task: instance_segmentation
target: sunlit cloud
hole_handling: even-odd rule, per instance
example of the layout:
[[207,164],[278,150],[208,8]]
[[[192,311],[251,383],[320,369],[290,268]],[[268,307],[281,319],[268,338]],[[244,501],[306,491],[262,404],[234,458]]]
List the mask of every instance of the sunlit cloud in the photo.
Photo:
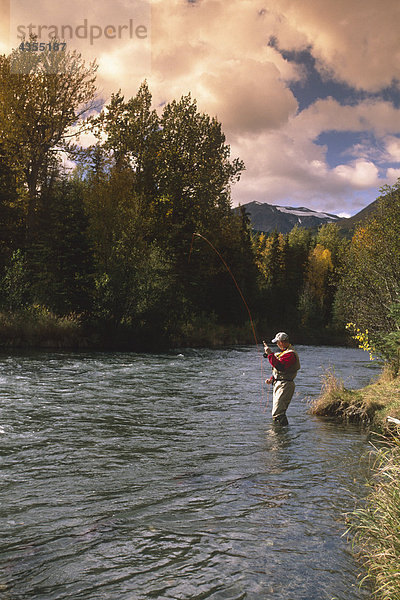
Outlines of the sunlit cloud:
[[387,176],[386,174],[388,184],[391,185],[395,183],[400,177],[400,169],[390,168],[388,169],[387,170]]
[[387,136],[386,140],[385,138],[386,148],[387,152],[390,158],[393,162],[400,163],[400,138],[399,138],[392,136]]
[[[270,0],[266,3],[252,0],[204,0],[193,2],[182,0],[163,0],[141,1],[141,12],[135,14],[139,1],[73,0],[65,4],[39,0],[32,5],[26,0],[10,0],[14,26],[17,18],[41,18],[46,24],[46,10],[60,22],[79,27],[84,23],[102,28],[101,36],[96,29],[84,39],[75,38],[74,43],[87,60],[98,59],[98,92],[106,101],[120,88],[126,98],[135,95],[142,81],[147,78],[155,106],[159,111],[165,103],[190,92],[201,110],[221,120],[233,157],[239,156],[245,162],[246,170],[232,192],[234,204],[256,200],[279,204],[302,205],[324,211],[350,214],[375,198],[381,186],[395,181],[399,174],[400,137],[400,57],[398,28],[400,5],[396,0],[386,0],[379,5],[373,0],[334,3],[330,0]],[[320,79],[319,91],[313,96],[313,80],[309,65],[290,59],[288,52],[307,52]],[[139,40],[125,27],[131,21],[147,25],[147,38]],[[311,101],[302,105],[294,91],[296,86],[307,89]],[[328,92],[330,82],[346,84],[346,89]],[[4,20],[0,31],[0,49],[6,47]],[[335,144],[341,135],[347,143],[336,150]],[[15,11],[26,3],[27,14],[22,15]],[[80,139],[87,145],[91,137],[87,134]]]
[[364,189],[379,185],[379,175],[378,168],[371,162],[363,160],[356,160],[351,164],[338,166],[333,170],[336,175],[350,184],[353,188]]

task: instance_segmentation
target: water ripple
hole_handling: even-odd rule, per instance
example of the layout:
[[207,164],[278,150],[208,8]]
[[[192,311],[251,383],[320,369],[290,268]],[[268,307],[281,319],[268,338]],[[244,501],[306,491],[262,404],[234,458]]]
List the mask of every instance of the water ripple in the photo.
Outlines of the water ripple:
[[272,598],[278,600],[358,600],[368,595],[357,587],[357,568],[344,537],[343,511],[352,509],[354,499],[364,493],[363,483],[367,472],[367,438],[355,428],[346,428],[308,416],[307,401],[319,391],[321,366],[334,363],[348,382],[365,384],[372,373],[363,352],[347,349],[300,347],[303,369],[299,374],[296,395],[289,410],[290,428],[276,431],[270,423],[270,407],[261,395],[259,356],[253,348],[243,347],[216,351],[187,349],[176,355],[37,353],[1,357],[0,432],[1,472],[0,507],[0,596],[7,600],[100,600],[197,599],[228,600]]

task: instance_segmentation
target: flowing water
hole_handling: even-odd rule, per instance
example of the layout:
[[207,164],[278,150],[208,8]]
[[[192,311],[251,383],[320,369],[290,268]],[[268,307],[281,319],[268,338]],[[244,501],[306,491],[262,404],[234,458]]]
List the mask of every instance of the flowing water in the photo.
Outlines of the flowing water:
[[[288,412],[290,427],[276,430],[270,422],[271,399],[262,394],[261,358],[255,347],[237,347],[220,350],[184,350],[168,354],[31,353],[0,356],[0,598],[7,600],[145,600],[149,599],[276,600],[353,600],[369,597],[358,585],[359,568],[352,556],[343,516],[363,494],[367,468],[368,439],[357,427],[345,427],[308,416],[308,401],[319,392],[323,368],[333,364],[349,386],[363,386],[375,374],[366,354],[356,349],[315,348],[298,346],[302,364],[294,398]],[[268,362],[264,360],[264,378],[270,373]]]

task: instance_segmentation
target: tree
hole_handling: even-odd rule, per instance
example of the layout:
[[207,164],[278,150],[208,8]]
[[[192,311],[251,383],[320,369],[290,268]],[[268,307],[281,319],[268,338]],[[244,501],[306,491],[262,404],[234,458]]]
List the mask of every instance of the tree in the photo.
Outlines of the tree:
[[57,314],[64,315],[73,312],[88,312],[92,306],[94,282],[94,269],[92,253],[88,237],[88,221],[84,211],[82,186],[78,180],[59,180],[43,197],[37,217],[38,234],[28,253],[32,293],[34,302],[45,306]]
[[2,145],[0,142],[0,270],[8,260],[13,252],[20,246],[22,239],[22,225],[23,215],[21,203],[19,200],[18,187],[19,187],[18,174],[10,159],[6,154]]
[[288,320],[286,285],[286,280],[287,274],[286,270],[287,254],[288,251],[287,242],[283,234],[274,231],[267,235],[263,234],[255,239],[255,259],[259,272],[258,284],[259,288],[258,308],[257,311],[262,317],[265,327],[279,327],[287,330]]
[[239,180],[244,164],[238,159],[230,160],[230,148],[222,131],[221,123],[205,114],[199,113],[196,104],[189,95],[181,97],[179,102],[175,100],[165,106],[160,121],[161,134],[157,165],[157,188],[162,195],[171,198],[173,207],[172,223],[182,225],[189,224],[192,231],[194,227],[205,232],[215,226],[219,219],[229,213],[231,206],[230,190],[232,184]]
[[310,288],[312,294],[320,305],[322,308],[324,302],[328,278],[333,269],[332,257],[329,249],[325,248],[320,244],[317,244],[310,254],[307,276],[307,282]]
[[229,214],[221,220],[217,231],[213,231],[207,241],[196,236],[192,239],[194,243],[191,254],[188,291],[192,309],[203,314],[214,314],[221,322],[238,324],[243,323],[249,319],[249,315],[240,294],[235,286],[235,281],[251,308],[251,312],[255,312],[257,295],[257,268],[255,263],[251,230],[248,219],[243,211],[238,214]]
[[255,240],[256,263],[262,278],[261,285],[264,287],[273,288],[282,283],[285,277],[285,262],[284,255],[285,239],[283,235],[275,230],[268,235],[262,234]]
[[[230,150],[218,121],[198,111],[196,103],[189,95],[165,105],[159,118],[151,106],[151,96],[146,81],[140,87],[136,96],[126,101],[120,93],[113,96],[110,103],[94,125],[102,149],[111,159],[110,173],[103,175],[103,182],[91,196],[91,231],[95,226],[100,237],[96,234],[93,239],[103,239],[104,256],[111,256],[109,249],[114,243],[111,237],[119,211],[112,208],[105,215],[106,207],[122,201],[122,187],[124,211],[133,211],[135,223],[139,217],[140,224],[136,229],[135,238],[148,247],[154,243],[164,251],[175,286],[176,296],[187,311],[205,310],[222,312],[215,285],[215,277],[219,277],[219,286],[225,279],[224,268],[217,257],[206,251],[194,251],[191,265],[188,261],[193,233],[198,232],[209,238],[219,249],[228,252],[226,259],[230,261],[237,239],[227,243],[224,233],[232,226],[236,234],[230,201],[230,185],[239,178],[244,165],[237,159],[230,161]],[[107,190],[111,185],[114,191],[109,198]],[[104,217],[96,217],[101,211]],[[97,252],[99,248],[97,240],[95,246]]]
[[367,331],[373,345],[382,347],[381,341],[386,335],[399,329],[397,313],[393,308],[400,302],[400,181],[395,184],[382,188],[382,194],[378,199],[376,210],[372,216],[357,229],[352,239],[346,258],[345,273],[338,290],[335,303],[337,316],[342,322],[351,321],[362,333]]
[[29,276],[26,257],[20,249],[13,252],[8,263],[5,266],[5,271],[4,276],[1,281],[0,296],[1,305],[8,311],[18,311],[28,306],[31,299],[30,281]]
[[114,160],[114,164],[118,170],[130,167],[135,175],[135,188],[137,193],[147,195],[149,201],[156,194],[154,173],[156,164],[157,141],[159,136],[159,119],[155,110],[151,108],[152,97],[146,81],[141,84],[136,96],[126,102],[120,92],[112,95],[110,103],[97,119],[93,121],[93,129],[100,139],[105,135],[104,150],[110,152]]
[[321,225],[316,236],[316,243],[329,250],[330,252],[332,263],[332,267],[333,271],[338,271],[344,259],[348,243],[346,239],[341,235],[339,227],[337,223],[326,223],[328,224]]
[[26,212],[28,238],[33,232],[38,204],[38,192],[45,184],[49,173],[54,169],[57,153],[67,142],[69,128],[81,124],[83,118],[93,106],[95,91],[95,77],[97,66],[93,63],[87,67],[78,52],[57,52],[47,49],[42,52],[27,52],[17,49],[8,56],[0,56],[0,136],[5,152],[12,162],[19,167],[27,187]]

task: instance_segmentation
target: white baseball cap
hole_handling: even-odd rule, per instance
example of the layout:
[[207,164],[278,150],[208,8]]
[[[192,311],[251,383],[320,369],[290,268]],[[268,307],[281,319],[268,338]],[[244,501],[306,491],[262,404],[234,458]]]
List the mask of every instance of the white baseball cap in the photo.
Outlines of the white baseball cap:
[[275,343],[279,341],[281,342],[285,341],[289,341],[289,335],[284,332],[278,332],[275,337],[272,341],[272,343]]

